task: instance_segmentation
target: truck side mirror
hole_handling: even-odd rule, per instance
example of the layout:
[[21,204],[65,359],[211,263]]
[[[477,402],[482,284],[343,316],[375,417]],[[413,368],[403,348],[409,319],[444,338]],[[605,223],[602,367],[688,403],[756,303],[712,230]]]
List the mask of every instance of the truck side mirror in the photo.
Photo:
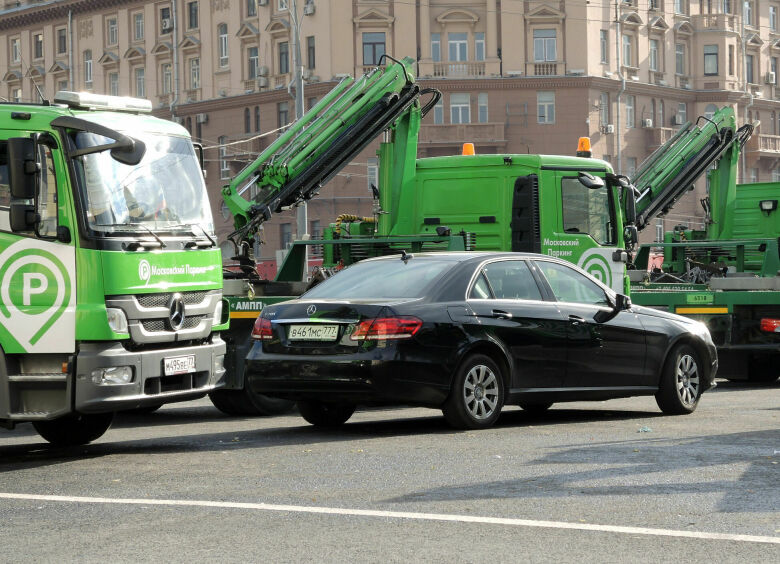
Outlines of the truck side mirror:
[[603,178],[596,176],[586,172],[578,172],[578,179],[580,183],[584,186],[589,189],[596,189],[604,187],[605,183]]
[[40,164],[36,158],[35,141],[31,138],[10,138],[8,142],[8,172],[11,197],[15,199],[23,199],[27,200],[34,199],[36,195],[37,176],[40,170]]
[[636,220],[636,197],[634,192],[633,187],[629,186],[626,188],[624,188],[625,198],[625,217],[626,223],[631,224],[635,224]]
[[634,248],[638,242],[638,231],[635,225],[626,225],[624,228],[624,240],[626,247],[630,250]]
[[10,227],[13,232],[33,231],[38,220],[38,215],[35,210],[35,206],[23,201],[15,201],[10,204],[9,217]]

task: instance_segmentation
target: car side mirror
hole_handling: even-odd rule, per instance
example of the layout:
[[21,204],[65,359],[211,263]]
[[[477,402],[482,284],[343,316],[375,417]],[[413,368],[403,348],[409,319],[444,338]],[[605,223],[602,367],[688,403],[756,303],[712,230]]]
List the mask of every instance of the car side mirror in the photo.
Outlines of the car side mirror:
[[600,324],[608,322],[615,317],[622,311],[629,309],[632,305],[629,297],[622,294],[616,294],[613,302],[610,298],[609,300],[612,307],[610,310],[600,310],[594,314],[594,321]]
[[632,305],[631,299],[627,296],[622,294],[616,294],[616,299],[615,308],[618,312],[621,311],[631,309]]

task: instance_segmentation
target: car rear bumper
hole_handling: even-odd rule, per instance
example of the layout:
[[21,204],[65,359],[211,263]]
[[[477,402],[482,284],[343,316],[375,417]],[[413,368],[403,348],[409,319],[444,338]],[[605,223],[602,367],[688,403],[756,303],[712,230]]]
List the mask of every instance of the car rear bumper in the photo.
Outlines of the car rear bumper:
[[450,374],[444,366],[445,362],[434,354],[409,354],[409,350],[401,354],[395,344],[389,344],[385,349],[375,349],[362,355],[350,355],[349,360],[334,354],[308,357],[264,353],[260,343],[255,343],[247,357],[245,377],[250,388],[255,392],[271,396],[294,400],[312,400],[359,404],[410,404],[436,407],[442,405],[450,391]]

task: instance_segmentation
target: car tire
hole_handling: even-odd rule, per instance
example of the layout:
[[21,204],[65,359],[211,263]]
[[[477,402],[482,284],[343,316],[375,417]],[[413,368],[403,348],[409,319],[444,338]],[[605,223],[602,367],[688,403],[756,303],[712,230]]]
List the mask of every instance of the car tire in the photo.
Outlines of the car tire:
[[33,427],[44,439],[56,446],[77,446],[87,444],[102,436],[109,428],[113,420],[114,414],[111,412],[98,414],[73,414],[52,420],[40,421],[33,422]]
[[698,353],[690,346],[683,343],[673,348],[666,360],[660,382],[658,391],[655,396],[658,405],[665,414],[672,415],[680,415],[692,413],[697,407],[701,394],[701,388],[703,377],[703,366]]
[[351,404],[332,403],[316,401],[298,401],[298,408],[300,413],[307,422],[317,427],[328,428],[335,428],[341,426],[351,417],[355,410],[356,406]]
[[504,403],[504,384],[501,372],[497,364],[488,356],[481,354],[474,354],[465,359],[456,371],[449,397],[442,408],[445,419],[452,427],[460,429],[482,429],[491,427],[498,418]]
[[748,370],[748,381],[755,384],[769,384],[774,382],[780,378],[780,369],[773,362],[773,358],[765,356],[751,359]]
[[236,390],[218,390],[210,393],[209,397],[214,406],[226,415],[237,416],[263,416],[280,415],[290,412],[295,405],[294,401],[270,397],[252,392],[246,385],[244,389]]
[[532,415],[538,415],[546,412],[553,404],[552,402],[546,403],[538,403],[522,402],[517,404],[525,411]]

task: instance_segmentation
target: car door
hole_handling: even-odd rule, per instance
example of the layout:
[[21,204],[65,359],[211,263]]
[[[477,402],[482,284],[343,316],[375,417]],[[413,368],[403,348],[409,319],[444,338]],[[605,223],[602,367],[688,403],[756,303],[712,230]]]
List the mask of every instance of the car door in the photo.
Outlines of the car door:
[[470,290],[467,305],[481,330],[498,340],[511,355],[515,368],[511,377],[510,391],[514,392],[531,389],[558,387],[562,384],[565,371],[565,355],[567,322],[561,314],[556,303],[549,300],[545,301],[537,282],[525,260],[494,260],[481,264]]
[[645,332],[638,316],[629,309],[620,311],[607,321],[599,322],[593,317],[600,311],[613,311],[612,299],[604,288],[584,273],[560,262],[538,259],[535,263],[556,299],[561,312],[567,321],[567,364],[564,387],[573,388],[594,388],[639,387],[650,385],[647,372]]

